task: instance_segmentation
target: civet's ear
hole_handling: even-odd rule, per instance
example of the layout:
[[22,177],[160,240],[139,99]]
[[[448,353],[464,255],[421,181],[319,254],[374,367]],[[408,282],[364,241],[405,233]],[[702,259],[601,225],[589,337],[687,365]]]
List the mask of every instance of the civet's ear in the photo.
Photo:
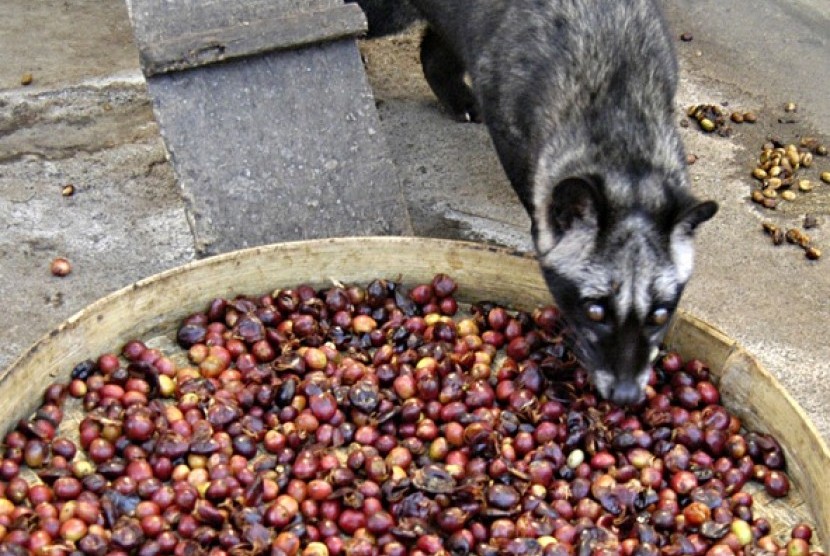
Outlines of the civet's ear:
[[695,204],[681,213],[680,214],[675,225],[676,229],[684,231],[691,235],[698,226],[704,222],[712,218],[718,211],[718,206],[716,202],[709,200]]
[[606,201],[602,193],[592,180],[579,177],[570,177],[558,183],[554,188],[549,213],[550,225],[555,235],[559,237],[575,227],[599,228],[601,217],[605,211]]
[[678,282],[684,284],[689,280],[692,274],[694,257],[693,238],[695,229],[702,223],[712,218],[718,210],[718,205],[713,201],[706,201],[702,202],[696,202],[679,214],[670,235],[670,254],[676,269]]

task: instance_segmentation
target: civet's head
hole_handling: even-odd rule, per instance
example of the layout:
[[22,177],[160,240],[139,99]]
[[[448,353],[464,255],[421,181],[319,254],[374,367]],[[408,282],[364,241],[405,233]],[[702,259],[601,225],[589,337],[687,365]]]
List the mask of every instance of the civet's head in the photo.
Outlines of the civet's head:
[[533,235],[545,279],[572,332],[573,347],[600,394],[618,404],[636,403],[642,399],[650,374],[650,365],[664,336],[685,285],[692,273],[694,253],[693,236],[696,227],[713,216],[718,208],[714,201],[699,202],[688,193],[686,188],[666,186],[665,177],[654,174],[632,175],[607,173],[603,176],[581,175],[559,180],[551,187],[536,189],[534,198]]

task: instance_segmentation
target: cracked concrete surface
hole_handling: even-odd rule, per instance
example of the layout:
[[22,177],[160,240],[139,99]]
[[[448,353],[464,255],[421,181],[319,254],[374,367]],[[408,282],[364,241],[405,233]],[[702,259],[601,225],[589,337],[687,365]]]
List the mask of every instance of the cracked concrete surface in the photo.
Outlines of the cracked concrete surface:
[[[135,280],[196,258],[180,191],[171,172],[140,73],[125,8],[118,0],[43,0],[36,5],[0,0],[0,51],[5,52],[0,64],[0,291],[8,317],[1,333],[0,369],[43,334],[92,301]],[[830,57],[830,5],[821,0],[798,0],[784,5],[767,0],[736,0],[727,4],[713,0],[663,0],[675,33],[692,32],[695,40],[677,44],[682,70],[678,122],[685,106],[694,103],[722,103],[759,112],[758,124],[737,126],[730,139],[703,135],[693,126],[682,131],[688,150],[699,158],[690,168],[697,194],[721,203],[719,215],[700,229],[696,273],[683,300],[683,306],[744,344],[790,391],[826,437],[830,439],[830,382],[830,348],[823,335],[830,320],[830,186],[824,185],[775,211],[764,211],[747,200],[753,183],[749,175],[762,144],[770,134],[789,142],[811,134],[830,142]],[[397,167],[417,235],[482,240],[529,251],[528,220],[503,175],[483,126],[454,123],[441,112],[420,73],[415,32],[361,44],[393,161]],[[810,262],[793,246],[772,247],[759,228],[764,219],[795,228],[808,211],[817,215],[822,226],[810,232],[826,254],[822,261]],[[57,255],[68,256],[75,270],[65,279],[49,275],[49,262]],[[798,102],[799,112],[784,119],[781,106],[788,101]],[[19,79],[25,71],[33,72],[33,84],[22,88]],[[73,197],[63,197],[60,189],[69,182],[77,188]],[[816,169],[830,170],[830,158],[816,160]]]
[[[59,89],[32,92],[17,90],[0,92],[0,261],[0,298],[5,301],[6,323],[2,335],[6,346],[0,355],[0,368],[8,364],[31,343],[73,313],[111,291],[159,271],[193,260],[194,249],[181,198],[153,117],[143,80],[136,76],[93,80]],[[73,264],[73,272],[62,280],[49,275],[49,264],[55,256],[66,256]],[[73,184],[74,194],[65,198],[61,192],[66,184]]]

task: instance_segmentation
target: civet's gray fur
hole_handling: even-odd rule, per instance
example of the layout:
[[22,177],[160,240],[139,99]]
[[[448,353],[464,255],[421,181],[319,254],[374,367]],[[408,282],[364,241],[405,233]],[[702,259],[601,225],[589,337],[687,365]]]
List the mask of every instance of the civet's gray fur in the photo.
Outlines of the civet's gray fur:
[[[668,316],[673,312],[693,267],[693,231],[718,211],[714,201],[698,202],[691,194],[683,147],[675,127],[674,99],[677,81],[677,65],[668,29],[654,0],[410,0],[429,25],[420,48],[425,76],[442,103],[460,120],[484,120],[507,176],[531,217],[533,237],[546,281],[574,333],[575,349],[602,395],[622,404],[639,401],[648,378],[651,357],[665,334]],[[378,7],[384,0],[358,0],[367,11]]]

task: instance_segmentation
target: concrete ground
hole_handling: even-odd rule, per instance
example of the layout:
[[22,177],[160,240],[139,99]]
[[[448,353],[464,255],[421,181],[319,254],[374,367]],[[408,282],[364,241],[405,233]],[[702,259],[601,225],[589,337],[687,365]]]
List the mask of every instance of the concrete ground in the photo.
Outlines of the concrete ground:
[[[0,296],[7,316],[0,335],[0,369],[6,366],[25,348],[70,315],[101,296],[148,275],[193,260],[196,256],[183,202],[163,147],[140,70],[125,7],[120,0],[40,0],[34,3],[0,0],[0,187]],[[685,107],[693,103],[721,103],[760,114],[758,124],[737,126],[730,139],[703,134],[694,125],[682,130],[688,151],[699,158],[690,168],[697,195],[720,202],[720,214],[699,231],[697,270],[682,305],[743,343],[789,390],[830,440],[830,345],[824,337],[830,318],[830,185],[823,185],[774,211],[765,211],[748,200],[752,185],[749,173],[768,135],[790,142],[810,134],[830,143],[830,6],[825,0],[795,0],[783,3],[770,0],[662,0],[675,35],[691,33],[693,41],[676,43],[682,69],[677,121],[684,121]],[[361,44],[394,164],[398,168],[417,235],[479,240],[529,250],[528,220],[502,174],[483,126],[454,123],[441,112],[420,74],[415,33]],[[821,226],[809,232],[826,253],[823,259],[811,263],[792,245],[773,247],[760,230],[762,220],[799,228],[806,213],[816,215]],[[49,275],[49,261],[62,254],[73,262],[74,272],[62,280]],[[807,174],[816,182],[819,169],[830,170],[830,158],[822,158]],[[75,194],[66,198],[60,193],[67,184],[74,184]],[[785,102],[797,102],[797,112],[784,113]],[[24,87],[20,78],[31,72],[32,83]]]

